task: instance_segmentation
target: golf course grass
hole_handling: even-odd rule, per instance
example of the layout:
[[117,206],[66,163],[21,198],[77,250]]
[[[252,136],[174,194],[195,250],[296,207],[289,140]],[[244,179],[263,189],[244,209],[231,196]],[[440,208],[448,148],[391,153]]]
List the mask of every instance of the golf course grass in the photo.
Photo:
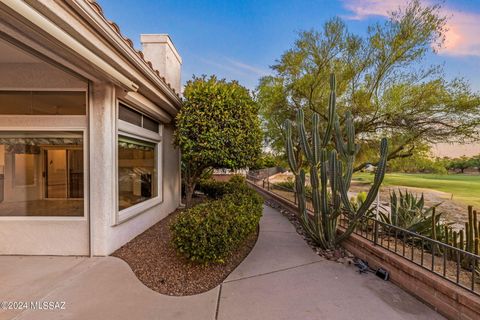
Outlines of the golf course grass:
[[[384,185],[423,188],[436,190],[451,194],[453,194],[453,200],[461,202],[467,205],[472,205],[477,208],[480,208],[480,176],[465,175],[459,174],[440,175],[434,174],[415,174],[393,173],[387,173],[384,180]],[[374,175],[370,173],[356,173],[353,178],[358,181],[372,182]]]

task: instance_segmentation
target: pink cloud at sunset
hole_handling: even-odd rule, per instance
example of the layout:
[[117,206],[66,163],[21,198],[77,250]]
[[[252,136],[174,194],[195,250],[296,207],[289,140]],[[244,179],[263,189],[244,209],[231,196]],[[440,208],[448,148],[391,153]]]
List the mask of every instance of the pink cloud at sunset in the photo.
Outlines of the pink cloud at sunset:
[[[441,54],[457,56],[480,56],[480,13],[474,13],[457,10],[448,5],[442,5],[441,14],[447,17],[445,40],[444,45],[439,52]],[[354,20],[364,20],[371,16],[379,16],[388,17],[391,12],[404,7],[409,3],[405,0],[341,0],[345,9],[353,13],[346,16],[347,19]],[[428,1],[423,1],[423,3],[430,5],[438,2]]]

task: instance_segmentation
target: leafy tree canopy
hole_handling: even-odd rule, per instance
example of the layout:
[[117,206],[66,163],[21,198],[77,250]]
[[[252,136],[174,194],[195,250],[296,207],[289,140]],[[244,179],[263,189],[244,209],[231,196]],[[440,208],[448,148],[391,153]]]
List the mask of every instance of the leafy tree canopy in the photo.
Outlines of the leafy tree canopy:
[[391,145],[389,159],[413,156],[416,147],[438,142],[478,139],[478,126],[480,122],[480,95],[472,91],[468,83],[462,77],[449,81],[445,80],[442,67],[437,65],[427,65],[426,56],[433,54],[443,45],[446,19],[440,15],[438,5],[424,6],[417,0],[412,0],[406,9],[394,11],[387,21],[369,26],[365,37],[352,34],[341,19],[335,18],[325,23],[322,30],[301,32],[292,49],[286,51],[272,68],[276,74],[261,79],[257,91],[257,99],[260,104],[266,138],[272,149],[284,153],[284,123],[286,119],[294,119],[296,109],[303,108],[306,114],[306,119],[310,119],[309,113],[316,112],[325,120],[328,103],[328,75],[333,72],[337,75],[337,105],[341,115],[347,108],[353,114],[357,137],[361,140],[363,155],[359,155],[356,170],[361,169],[366,163],[377,161],[369,156],[369,150],[378,148],[379,136],[387,136]]
[[182,159],[184,170],[184,176],[187,192],[187,203],[192,194],[196,183],[206,168],[228,168],[235,169],[248,167],[257,163],[261,150],[263,136],[260,127],[260,121],[258,115],[258,106],[251,96],[248,90],[240,85],[236,81],[228,82],[224,80],[219,80],[214,76],[209,77],[203,76],[194,78],[187,82],[184,92],[184,103],[176,118],[175,142],[182,152]]

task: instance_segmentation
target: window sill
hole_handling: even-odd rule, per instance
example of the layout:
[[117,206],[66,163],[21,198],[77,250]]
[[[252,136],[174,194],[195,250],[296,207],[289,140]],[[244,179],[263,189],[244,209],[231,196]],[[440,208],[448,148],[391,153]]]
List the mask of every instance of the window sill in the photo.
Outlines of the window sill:
[[147,200],[117,212],[116,220],[114,226],[119,225],[135,217],[159,204],[164,203],[160,196],[157,197]]

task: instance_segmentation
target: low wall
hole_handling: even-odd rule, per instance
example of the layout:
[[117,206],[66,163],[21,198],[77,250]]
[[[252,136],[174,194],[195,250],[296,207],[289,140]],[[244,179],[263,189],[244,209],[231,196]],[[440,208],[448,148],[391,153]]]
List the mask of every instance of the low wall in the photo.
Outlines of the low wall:
[[[381,267],[389,272],[391,281],[406,291],[432,307],[436,311],[450,319],[464,319],[469,320],[480,319],[480,298],[464,289],[436,275],[406,259],[395,254],[357,235],[353,234],[341,245],[357,257],[368,262],[369,266],[375,269]],[[292,203],[276,195],[253,184],[249,184],[267,199],[274,200],[282,205],[289,210],[296,211],[296,206]]]

